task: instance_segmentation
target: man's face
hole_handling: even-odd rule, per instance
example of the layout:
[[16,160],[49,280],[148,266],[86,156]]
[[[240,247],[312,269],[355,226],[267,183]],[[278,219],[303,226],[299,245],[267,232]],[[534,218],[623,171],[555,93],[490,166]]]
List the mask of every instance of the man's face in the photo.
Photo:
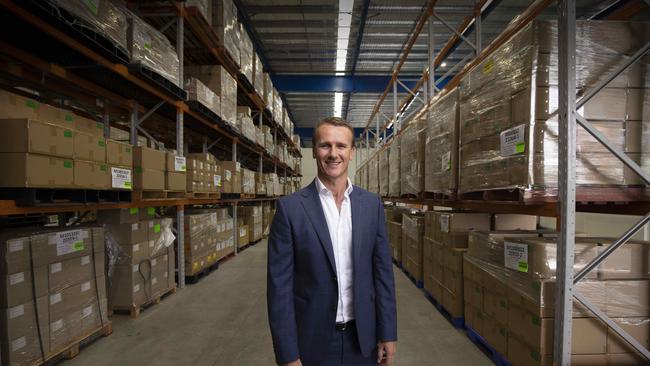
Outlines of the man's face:
[[316,138],[314,142],[313,156],[316,160],[319,174],[330,179],[336,179],[342,177],[347,177],[349,163],[353,156],[354,150],[352,143],[353,137],[351,131],[345,127],[323,124],[318,129],[316,133]]

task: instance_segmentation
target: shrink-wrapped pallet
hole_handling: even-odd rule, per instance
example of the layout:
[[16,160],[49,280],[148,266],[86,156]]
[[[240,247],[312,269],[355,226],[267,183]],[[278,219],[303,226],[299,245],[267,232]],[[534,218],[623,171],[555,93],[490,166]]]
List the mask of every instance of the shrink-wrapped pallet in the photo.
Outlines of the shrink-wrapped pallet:
[[389,191],[388,195],[392,197],[400,196],[401,188],[401,161],[400,159],[401,155],[400,150],[401,140],[400,136],[396,136],[393,140],[389,147]]
[[458,120],[459,116],[458,99],[458,89],[456,88],[443,96],[437,99],[430,108],[430,117],[426,131],[425,162],[425,191],[451,194],[455,193],[457,187],[458,171]]

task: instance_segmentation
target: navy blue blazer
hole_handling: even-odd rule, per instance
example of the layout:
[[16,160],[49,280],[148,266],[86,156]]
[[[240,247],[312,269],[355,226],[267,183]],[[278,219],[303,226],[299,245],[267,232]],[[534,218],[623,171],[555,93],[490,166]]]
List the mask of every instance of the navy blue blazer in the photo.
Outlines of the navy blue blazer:
[[[323,357],[335,329],[338,294],[338,287],[332,243],[315,182],[295,193],[278,200],[269,236],[267,291],[268,313],[276,359],[279,364],[291,362],[299,358],[305,363],[318,363]],[[396,303],[392,263],[388,243],[382,202],[378,196],[355,186],[350,195],[351,204],[354,287],[354,312],[360,347],[363,354],[368,357],[379,341],[397,341]]]

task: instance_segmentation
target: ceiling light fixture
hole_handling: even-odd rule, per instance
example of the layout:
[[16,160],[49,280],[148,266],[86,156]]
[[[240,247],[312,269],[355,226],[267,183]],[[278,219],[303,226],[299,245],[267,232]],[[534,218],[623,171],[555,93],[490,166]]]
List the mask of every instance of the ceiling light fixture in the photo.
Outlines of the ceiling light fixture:
[[[339,0],[338,24],[337,35],[336,70],[336,76],[341,76],[345,75],[350,32],[354,0]],[[342,93],[337,92],[335,95],[334,116],[341,117],[342,113],[342,107],[343,97]]]

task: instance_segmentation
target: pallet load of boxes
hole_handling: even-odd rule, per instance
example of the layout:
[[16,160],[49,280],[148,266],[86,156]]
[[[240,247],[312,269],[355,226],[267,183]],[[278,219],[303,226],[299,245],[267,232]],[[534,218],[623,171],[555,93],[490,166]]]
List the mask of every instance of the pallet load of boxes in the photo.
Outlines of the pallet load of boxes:
[[[469,339],[488,347],[494,360],[513,365],[552,365],[553,358],[558,231],[541,228],[535,216],[515,214],[494,214],[431,206],[482,199],[488,212],[490,202],[529,205],[551,202],[558,197],[558,105],[557,26],[555,22],[533,21],[464,74],[457,87],[444,91],[410,121],[409,125],[356,171],[357,182],[389,200],[401,196],[397,203],[386,206],[385,216],[393,259],[453,325],[466,328]],[[650,241],[629,240],[576,283],[574,288],[646,348],[650,345],[650,309],[648,301]],[[579,109],[580,114],[634,161],[648,170],[646,146],[650,145],[644,106],[648,99],[642,61],[626,71]],[[591,88],[631,50],[636,50],[647,41],[650,31],[645,23],[577,21],[576,79],[579,90]],[[581,127],[577,134],[576,180],[579,201],[648,201],[648,193],[637,176]],[[574,298],[573,307],[571,362],[583,365],[644,365],[648,361],[596,315]],[[576,235],[574,273],[578,275],[585,265],[609,248],[616,238]],[[421,212],[411,208],[430,205]]]

